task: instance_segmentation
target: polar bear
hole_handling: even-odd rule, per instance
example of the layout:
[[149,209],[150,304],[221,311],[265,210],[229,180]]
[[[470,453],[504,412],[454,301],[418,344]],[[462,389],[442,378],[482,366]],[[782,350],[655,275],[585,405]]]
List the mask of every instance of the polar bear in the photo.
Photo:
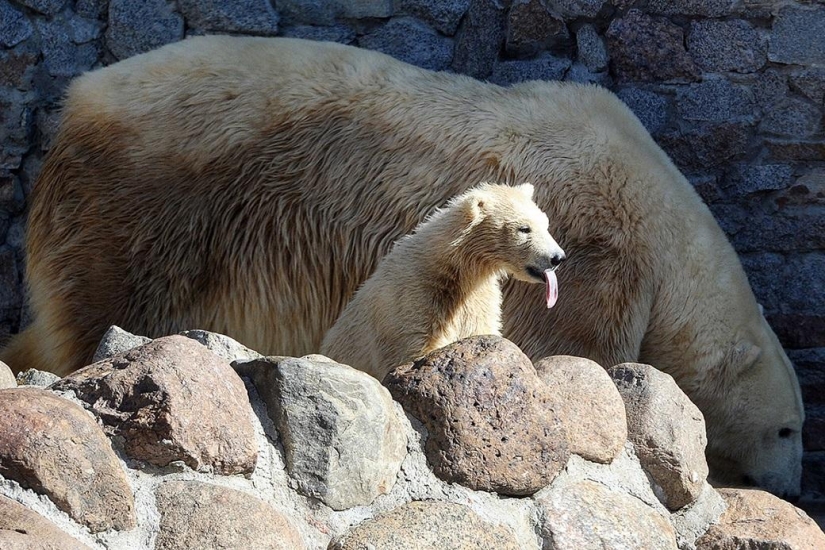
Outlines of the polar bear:
[[69,88],[59,133],[32,193],[26,248],[33,324],[11,342],[0,358],[16,370],[32,367],[65,374],[90,362],[100,336],[113,323],[135,333],[158,336],[196,327],[224,333],[263,353],[299,356],[319,351],[324,334],[394,241],[412,230],[434,208],[479,182],[534,183],[536,204],[549,216],[552,233],[571,258],[559,276],[563,296],[549,313],[531,286],[511,279],[504,287],[503,334],[535,359],[556,354],[583,356],[607,367],[624,362],[646,362],[670,374],[705,414],[709,441],[707,453],[712,475],[728,483],[749,481],[781,495],[799,493],[804,412],[794,369],[759,310],[738,258],[707,207],[635,117],[612,93],[594,86],[552,82],[530,82],[504,88],[459,75],[425,71],[378,53],[340,45],[291,39],[211,36],[192,38],[81,76]]
[[529,283],[545,283],[547,307],[554,307],[558,294],[554,269],[566,258],[564,252],[548,232],[549,219],[532,201],[533,185],[523,184],[514,187],[484,183],[455,198],[395,244],[349,303],[322,342],[321,354],[364,371],[380,380],[397,365],[469,336],[486,334],[501,335],[501,279],[505,274]]

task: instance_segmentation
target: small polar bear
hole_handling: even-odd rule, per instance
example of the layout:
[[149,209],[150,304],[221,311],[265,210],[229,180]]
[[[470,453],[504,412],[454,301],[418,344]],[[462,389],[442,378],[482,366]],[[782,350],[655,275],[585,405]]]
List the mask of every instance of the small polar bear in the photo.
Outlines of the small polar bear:
[[366,372],[380,380],[396,366],[465,337],[483,334],[500,335],[502,295],[500,285],[505,274],[527,282],[546,284],[546,305],[551,308],[557,299],[558,287],[554,270],[565,258],[565,253],[548,232],[548,218],[533,201],[533,186],[528,183],[516,186],[483,183],[453,199],[423,222],[410,234],[398,240],[344,310],[323,340],[321,351],[323,355]]

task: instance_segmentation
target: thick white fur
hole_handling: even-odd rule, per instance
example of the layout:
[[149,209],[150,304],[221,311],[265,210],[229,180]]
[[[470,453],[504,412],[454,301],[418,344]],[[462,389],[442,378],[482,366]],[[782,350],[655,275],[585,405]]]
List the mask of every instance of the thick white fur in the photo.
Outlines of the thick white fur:
[[799,385],[788,359],[760,313],[735,252],[696,193],[629,110],[613,94],[597,87],[539,81],[503,88],[456,75],[424,71],[381,54],[333,44],[283,39],[198,37],[130,59],[79,78],[69,90],[62,127],[32,195],[26,251],[34,323],[3,352],[2,359],[16,369],[33,367],[66,373],[90,361],[98,339],[111,323],[151,337],[197,327],[226,333],[262,353],[298,356],[319,351],[322,337],[395,240],[412,230],[431,210],[480,181],[535,184],[535,201],[551,220],[550,230],[571,258],[558,273],[563,295],[549,313],[535,287],[510,280],[505,286],[504,333],[534,359],[554,353],[584,356],[607,366],[626,361],[645,361],[671,374],[706,415],[712,474],[736,482],[748,477],[777,494],[799,492],[802,413]]
[[544,283],[540,275],[563,259],[565,254],[548,232],[548,217],[532,202],[533,186],[527,183],[515,187],[483,184],[457,197],[418,226],[413,233],[400,239],[378,265],[375,271],[358,291],[324,339],[321,349],[322,354],[365,371],[380,380],[395,366],[466,337],[483,334],[501,335],[501,280],[507,274],[527,282]]

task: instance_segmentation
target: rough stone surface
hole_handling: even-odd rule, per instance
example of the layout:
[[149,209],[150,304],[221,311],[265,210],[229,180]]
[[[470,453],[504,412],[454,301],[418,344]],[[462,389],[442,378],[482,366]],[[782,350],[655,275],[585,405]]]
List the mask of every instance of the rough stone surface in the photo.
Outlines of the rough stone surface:
[[104,334],[93,357],[93,362],[97,362],[114,356],[123,353],[152,341],[151,339],[146,337],[132,334],[124,330],[117,326],[112,325]]
[[18,3],[45,15],[54,15],[60,11],[66,3],[66,0],[17,0]]
[[743,159],[746,154],[752,132],[752,126],[746,122],[736,123],[702,124],[691,130],[666,129],[657,135],[657,142],[671,157],[677,166],[685,171],[696,170],[704,170],[725,165]]
[[589,480],[563,485],[535,498],[542,510],[541,534],[547,545],[555,550],[601,550],[605,548],[645,548],[661,550],[676,549],[677,545],[675,531],[667,519],[633,496],[611,490],[603,485]]
[[570,35],[563,20],[551,12],[544,0],[515,0],[510,8],[507,19],[505,49],[508,54],[517,57],[533,57],[543,50],[569,40]]
[[728,14],[732,11],[734,4],[734,0],[650,0],[648,6],[648,10],[652,13],[668,15],[686,14],[687,15],[696,15],[706,17],[720,17]]
[[367,18],[386,18],[393,15],[393,0],[336,0],[341,9],[340,13],[341,17],[358,19]]
[[612,85],[612,80],[607,72],[591,72],[586,66],[576,61],[564,75],[563,79],[566,81],[581,83],[596,84],[609,89]]
[[359,45],[364,48],[385,53],[408,63],[432,70],[444,70],[448,68],[453,56],[453,42],[448,38],[442,36],[432,29],[412,18],[396,18],[372,33],[359,38]]
[[197,342],[182,336],[170,336],[158,339],[139,347],[83,368],[53,385],[56,390],[73,390],[101,420],[109,433],[123,437],[124,450],[131,457],[162,467],[179,460],[194,470],[210,470],[226,475],[251,472],[255,467],[257,451],[251,420],[252,413],[244,384],[228,364]]
[[262,355],[227,336],[220,334],[202,330],[189,330],[181,333],[181,335],[192,339],[207,347],[207,349],[222,359],[230,363],[237,361],[247,361],[262,358]]
[[555,57],[547,52],[532,60],[517,60],[497,62],[489,79],[492,83],[505,86],[531,80],[562,80],[571,65],[569,60]]
[[7,550],[90,550],[88,547],[70,536],[46,519],[22,505],[10,499],[0,495],[0,548]]
[[821,128],[822,114],[822,109],[804,100],[795,98],[788,98],[768,111],[762,121],[759,128],[762,132],[779,136],[802,138],[809,137],[819,132]]
[[15,377],[10,368],[4,363],[0,360],[0,389],[13,388],[17,387],[17,382]]
[[508,495],[529,495],[551,482],[565,465],[569,456],[565,432],[558,419],[552,395],[538,377],[532,364],[519,348],[501,337],[479,336],[462,340],[435,351],[414,362],[401,365],[386,376],[384,383],[409,414],[423,423],[429,432],[425,453],[434,472],[443,480],[458,483],[474,489],[492,491]]
[[0,20],[4,21],[0,29],[0,45],[7,48],[12,47],[33,35],[33,28],[31,24],[22,12],[18,9],[14,7],[6,0],[0,0]]
[[158,510],[161,517],[155,550],[175,550],[183,548],[203,548],[226,549],[263,548],[275,550],[300,550],[307,547],[289,519],[261,500],[243,492],[216,485],[194,481],[169,481],[160,485],[156,492]]
[[691,23],[688,39],[688,50],[698,66],[705,71],[719,72],[723,71],[754,72],[761,68],[767,61],[767,45],[755,28],[746,21],[738,20],[726,21],[700,20]]
[[305,358],[269,358],[236,365],[238,372],[249,377],[268,406],[269,413],[280,433],[284,446],[288,471],[302,493],[320,499],[333,509],[338,510],[371,503],[376,497],[389,491],[393,486],[406,451],[406,439],[389,392],[375,379],[364,373],[325,358],[309,356]]
[[48,496],[55,505],[94,532],[112,529],[130,529],[135,526],[134,502],[130,485],[109,441],[91,417],[81,407],[46,390],[32,388],[0,389],[0,416],[3,428],[0,432],[0,474],[40,493]]
[[25,386],[47,387],[61,379],[61,378],[53,373],[42,371],[35,369],[29,369],[19,373],[16,378],[17,384]]
[[178,6],[188,26],[198,30],[211,32],[238,33],[240,32],[266,36],[273,36],[277,34],[279,17],[269,1],[265,0],[234,0],[230,2],[219,0],[179,0]]
[[637,88],[629,87],[621,89],[617,92],[617,96],[631,109],[650,133],[655,134],[664,127],[667,123],[669,116],[670,103],[668,98],[660,94]]
[[813,9],[809,9],[792,6],[788,6],[780,10],[774,21],[770,39],[768,54],[769,59],[774,62],[788,64],[821,64],[825,56],[825,7],[819,6]]
[[399,0],[398,9],[400,13],[418,17],[442,33],[449,36],[454,35],[462,18],[469,8],[471,0]]
[[552,6],[559,14],[566,18],[573,19],[581,17],[591,18],[597,15],[606,2],[606,0],[551,0]]
[[697,550],[732,550],[747,549],[770,550],[820,550],[825,547],[825,534],[804,512],[789,503],[763,491],[743,489],[719,489],[728,507],[718,525],[712,526],[705,535],[697,541]]
[[717,523],[726,509],[726,504],[719,492],[709,484],[705,483],[697,499],[694,503],[671,514],[670,518],[671,524],[674,528],[680,550],[694,550],[697,539],[706,533],[711,526]]
[[183,18],[171,10],[166,0],[147,0],[140,2],[134,2],[130,0],[110,0],[106,38],[109,49],[117,59],[123,59],[155,49],[183,38],[184,34]]
[[451,66],[453,71],[481,79],[485,78],[490,75],[498,57],[498,53],[505,39],[506,27],[506,7],[501,0],[471,0],[470,6],[457,35],[454,55]]
[[682,29],[663,18],[649,16],[637,10],[630,10],[624,17],[612,20],[606,34],[608,49],[616,75],[622,81],[694,81],[698,75],[696,66],[684,47],[684,38]]
[[283,31],[282,36],[296,38],[300,38],[309,40],[337,42],[344,44],[351,44],[355,41],[356,35],[352,29],[342,25],[337,25],[329,27],[319,27],[307,25],[299,25],[287,28]]
[[739,119],[753,115],[755,101],[750,88],[735,85],[723,79],[712,79],[683,88],[679,93],[679,111],[682,117],[688,120],[723,122]]
[[761,192],[785,189],[791,184],[793,171],[791,166],[787,164],[767,164],[763,165],[739,164],[733,166],[725,176],[723,187],[727,195],[733,197],[742,197]]
[[629,439],[636,447],[640,462],[660,489],[659,497],[670,510],[676,510],[693,502],[698,498],[708,474],[708,468],[704,453],[707,441],[702,413],[678,387],[672,377],[648,365],[625,363],[613,367],[608,370],[624,400],[627,414]]
[[556,412],[565,427],[570,451],[594,462],[609,463],[623,450],[627,437],[627,423],[623,400],[610,377],[600,365],[588,359],[568,356],[555,356],[542,359],[535,364],[539,378],[546,384],[552,394]]
[[576,41],[579,61],[585,65],[590,70],[596,72],[605,70],[608,66],[609,58],[605,44],[603,40],[598,34],[594,26],[589,24],[582,26],[576,34]]
[[343,536],[330,544],[329,550],[360,550],[373,548],[407,550],[428,550],[435,548],[442,550],[489,549],[516,550],[520,548],[513,534],[506,527],[485,522],[469,507],[452,503],[429,501],[425,502],[411,502],[359,525]]
[[790,80],[792,87],[816,103],[821,105],[825,96],[825,69],[811,69],[802,71],[791,76]]

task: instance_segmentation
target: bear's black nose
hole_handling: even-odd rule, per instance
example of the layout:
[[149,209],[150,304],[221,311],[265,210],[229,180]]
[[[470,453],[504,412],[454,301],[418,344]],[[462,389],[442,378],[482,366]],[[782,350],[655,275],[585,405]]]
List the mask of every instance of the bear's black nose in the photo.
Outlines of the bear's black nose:
[[551,257],[550,262],[553,268],[558,267],[559,264],[566,259],[566,255],[562,253],[563,254],[556,254]]

